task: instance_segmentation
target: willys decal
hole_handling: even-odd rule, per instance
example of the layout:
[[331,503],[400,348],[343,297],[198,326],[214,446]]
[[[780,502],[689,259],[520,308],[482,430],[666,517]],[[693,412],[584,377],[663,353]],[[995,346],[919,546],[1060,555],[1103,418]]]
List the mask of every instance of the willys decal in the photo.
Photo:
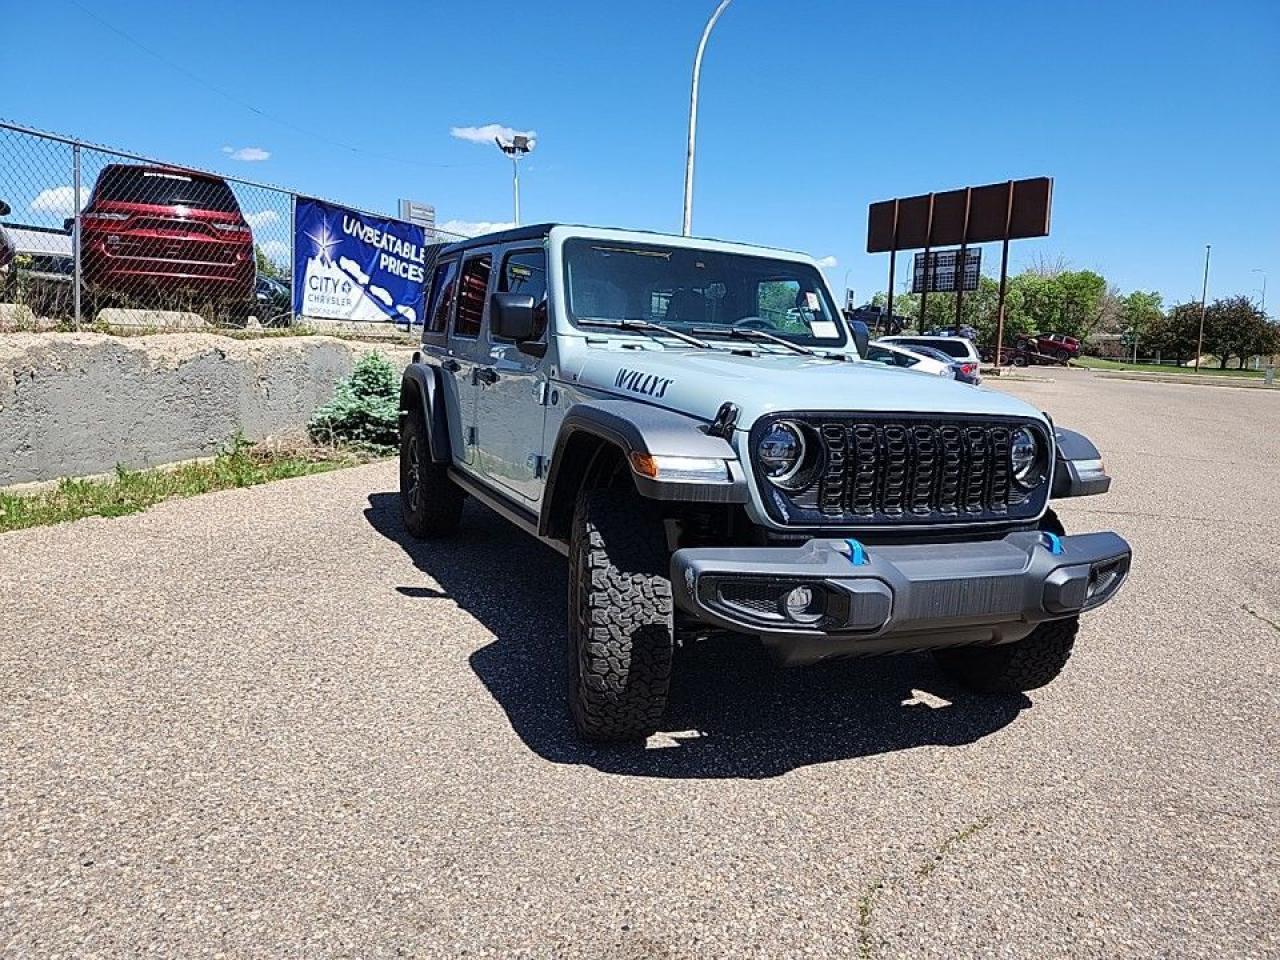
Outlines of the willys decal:
[[634,371],[623,368],[619,370],[615,378],[615,386],[640,394],[660,398],[664,396],[668,387],[674,382],[672,378],[665,378],[639,371]]

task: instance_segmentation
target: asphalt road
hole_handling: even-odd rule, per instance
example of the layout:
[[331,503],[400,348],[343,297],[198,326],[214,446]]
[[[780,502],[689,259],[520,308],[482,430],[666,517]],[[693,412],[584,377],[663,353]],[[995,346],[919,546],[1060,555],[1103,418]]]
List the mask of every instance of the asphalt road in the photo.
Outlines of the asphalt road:
[[1028,698],[980,699],[952,687],[925,657],[882,659],[778,673],[750,652],[721,648],[692,653],[679,671],[668,730],[641,749],[587,749],[571,737],[558,700],[565,580],[563,560],[481,509],[468,507],[464,536],[440,546],[410,543],[398,523],[391,463],[166,504],[140,515],[0,536],[0,956],[331,957],[1278,957],[1280,949],[1280,396],[1251,390],[1124,382],[1061,373],[1055,382],[1002,385],[1097,439],[1116,481],[1112,495],[1062,507],[1068,530],[1116,528],[1134,544],[1133,580],[1113,604],[1089,618],[1064,677]]

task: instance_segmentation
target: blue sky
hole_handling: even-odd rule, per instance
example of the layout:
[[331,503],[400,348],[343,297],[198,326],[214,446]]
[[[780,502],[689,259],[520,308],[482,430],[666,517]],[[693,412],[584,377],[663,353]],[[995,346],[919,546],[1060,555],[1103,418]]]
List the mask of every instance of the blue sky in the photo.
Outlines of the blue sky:
[[[1014,244],[1014,269],[1041,255],[1100,271],[1123,289],[1159,289],[1169,301],[1198,296],[1205,242],[1214,246],[1210,294],[1257,293],[1264,268],[1280,304],[1280,6],[1275,0],[1202,3],[841,2],[834,0],[735,0],[716,28],[704,61],[693,232],[800,249],[837,261],[827,272],[838,291],[848,282],[863,299],[884,285],[888,258],[865,254],[866,204],[878,199],[1025,176],[1056,177],[1051,237]],[[338,4],[228,0],[218,5],[92,0],[0,1],[5,40],[0,67],[0,117],[170,160],[277,183],[368,208],[391,211],[400,195],[433,202],[441,220],[504,221],[511,219],[510,166],[494,147],[450,137],[451,127],[499,123],[538,132],[538,148],[522,169],[523,217],[679,231],[689,70],[694,47],[713,0],[571,0]],[[986,273],[998,267],[998,247],[984,250]]]

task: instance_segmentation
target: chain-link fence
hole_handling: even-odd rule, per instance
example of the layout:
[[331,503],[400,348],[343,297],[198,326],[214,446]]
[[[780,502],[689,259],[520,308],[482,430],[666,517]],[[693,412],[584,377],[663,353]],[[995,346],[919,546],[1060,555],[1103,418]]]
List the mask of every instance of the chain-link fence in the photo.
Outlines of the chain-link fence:
[[[79,329],[95,325],[246,327],[295,324],[292,307],[293,215],[296,194],[285,189],[125,153],[0,122],[0,328]],[[433,230],[440,242],[455,238]]]

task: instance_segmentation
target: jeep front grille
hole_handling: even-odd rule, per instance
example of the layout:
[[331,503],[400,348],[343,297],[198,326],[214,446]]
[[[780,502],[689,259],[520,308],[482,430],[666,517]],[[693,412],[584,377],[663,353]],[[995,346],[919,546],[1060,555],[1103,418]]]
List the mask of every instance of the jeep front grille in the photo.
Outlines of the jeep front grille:
[[[932,418],[899,415],[820,415],[779,417],[807,425],[819,448],[809,483],[799,491],[781,491],[757,474],[770,513],[783,522],[795,525],[850,524],[876,526],[1014,521],[1037,518],[1045,504],[1048,492],[1047,464],[1051,455],[1046,432],[1039,424],[1005,418]],[[1041,443],[1044,477],[1029,491],[1012,480],[1009,456],[1012,434],[1023,424],[1033,427]]]

